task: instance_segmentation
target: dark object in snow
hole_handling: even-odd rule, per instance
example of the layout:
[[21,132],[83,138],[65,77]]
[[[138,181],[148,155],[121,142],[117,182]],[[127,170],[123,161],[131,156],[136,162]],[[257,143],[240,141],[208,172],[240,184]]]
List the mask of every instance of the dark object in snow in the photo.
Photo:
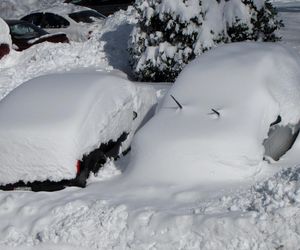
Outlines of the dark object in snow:
[[277,161],[289,150],[291,149],[297,138],[299,134],[300,128],[300,123],[297,124],[293,126],[283,126],[280,124],[281,120],[281,116],[278,116],[276,120],[270,125],[270,129],[268,133],[268,138],[264,140],[263,145],[265,149],[265,156],[270,157],[274,160]]
[[277,121],[275,121],[269,125],[271,126],[269,127],[275,126],[273,125],[279,124],[282,120],[281,116],[279,115],[276,120]]
[[218,110],[212,109],[210,110],[212,110],[214,114],[218,115],[219,118],[220,116],[220,112],[216,111]]
[[0,46],[0,59],[2,59],[5,55],[9,54],[10,50],[9,45],[7,44],[1,43]]
[[181,104],[177,101],[173,95],[170,95],[172,99],[173,99],[180,109],[182,109],[183,108]]
[[5,20],[9,27],[10,31],[10,33],[14,47],[17,51],[21,51],[26,49],[36,44],[43,43],[41,42],[62,43],[68,43],[69,39],[67,38],[66,34],[60,33],[54,34],[50,34],[44,30],[32,24],[25,21],[15,20]]
[[128,6],[133,4],[134,0],[86,0],[65,0],[65,3],[70,3],[82,6],[88,7],[97,11],[105,15],[106,16],[113,14],[113,13],[122,9],[125,10]]
[[107,143],[101,144],[99,148],[84,156],[82,160],[77,162],[77,168],[78,172],[76,178],[71,180],[64,180],[57,182],[46,180],[48,181],[38,181],[26,183],[20,181],[17,183],[0,186],[0,189],[6,191],[18,189],[29,189],[36,192],[41,191],[57,191],[63,189],[68,186],[72,186],[85,187],[87,178],[88,178],[90,173],[92,172],[96,174],[99,170],[106,163],[108,159],[114,159],[116,160],[119,156],[119,152],[121,147],[121,143],[127,139],[128,133],[124,132],[118,139],[116,142],[111,140]]

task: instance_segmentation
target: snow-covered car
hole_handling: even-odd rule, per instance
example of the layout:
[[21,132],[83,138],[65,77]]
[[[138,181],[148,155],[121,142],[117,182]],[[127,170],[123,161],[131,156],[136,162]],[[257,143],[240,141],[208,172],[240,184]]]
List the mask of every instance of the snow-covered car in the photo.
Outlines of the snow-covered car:
[[25,21],[17,20],[5,20],[8,25],[10,30],[10,34],[12,39],[13,47],[15,50],[20,51],[24,50],[36,44],[43,43],[41,42],[64,43],[68,43],[69,39],[67,38],[66,34],[62,33],[49,34],[49,33],[42,29],[32,24]]
[[0,101],[0,188],[6,190],[27,186],[36,191],[41,190],[57,190],[69,185],[85,187],[90,171],[96,173],[108,158],[115,158],[129,149],[133,135],[149,113],[156,100],[155,90],[151,87],[142,85],[137,85],[125,79],[116,76],[96,72],[94,73],[69,73],[44,76],[31,80],[19,86]]
[[143,183],[160,182],[169,184],[192,185],[203,185],[215,183],[239,181],[261,176],[282,163],[296,159],[299,165],[299,155],[300,141],[297,137],[299,132],[300,122],[300,61],[297,53],[277,44],[265,43],[250,43],[224,45],[198,57],[185,68],[159,106],[158,112],[137,134],[132,145],[132,162],[125,173],[131,178]]
[[31,23],[39,27],[44,29],[50,33],[54,33],[61,32],[66,33],[69,39],[75,41],[84,41],[88,39],[93,31],[101,26],[105,17],[98,12],[88,8],[77,6],[70,4],[65,4],[42,10],[35,11],[21,18],[23,20]]

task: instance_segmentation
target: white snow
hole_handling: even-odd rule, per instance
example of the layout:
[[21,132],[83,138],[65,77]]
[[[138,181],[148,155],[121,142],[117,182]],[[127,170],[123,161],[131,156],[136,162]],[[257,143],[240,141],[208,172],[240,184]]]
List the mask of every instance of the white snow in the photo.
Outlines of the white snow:
[[[122,152],[129,147],[133,134],[143,120],[150,109],[155,103],[155,94],[153,89],[152,96],[150,87],[136,86],[125,79],[101,73],[83,73],[77,74],[67,73],[39,77],[23,84],[13,91],[0,102],[0,165],[0,184],[3,185],[20,181],[28,182],[49,180],[56,181],[75,178],[77,160],[81,160],[83,156],[91,152],[102,144],[111,140],[116,141],[124,132],[130,134],[127,141],[122,145]],[[133,112],[138,113],[138,119],[133,121]],[[142,89],[147,87],[147,92]]]
[[9,28],[5,21],[0,17],[0,44],[6,44],[11,48],[12,43],[10,33]]
[[[253,184],[257,179],[257,175],[237,185],[216,184],[208,186],[201,185],[187,189],[153,183],[130,183],[124,176],[124,171],[134,155],[130,154],[116,162],[109,162],[97,177],[92,177],[86,189],[70,188],[54,193],[35,193],[23,191],[4,192],[0,191],[0,250],[41,250],[132,249],[142,250],[157,249],[169,250],[178,249],[202,249],[206,250],[219,249],[295,249],[300,245],[299,227],[300,223],[299,182],[299,141],[277,165],[296,166],[281,171],[273,175],[278,169],[275,164],[270,172],[271,177]],[[82,43],[72,43],[68,45],[41,44],[20,53],[13,53],[0,62],[0,98],[4,97],[11,90],[29,79],[52,72],[71,70],[89,72],[95,69],[105,71],[115,69],[128,69],[126,44],[134,19],[128,12],[120,12],[107,20],[97,39]],[[286,46],[293,47],[299,52],[300,39],[298,35],[300,18],[296,3],[289,3],[290,10],[280,12],[280,16],[284,19],[286,27],[282,29],[283,42]],[[24,15],[25,0],[19,0],[18,7],[12,14]],[[168,86],[157,84],[155,88],[160,99],[164,95]],[[43,3],[50,4],[51,0],[26,0],[38,5]],[[175,96],[184,106],[185,111],[193,103],[185,102],[179,96]],[[251,78],[253,73],[247,71],[242,80]],[[1,0],[0,5],[6,2],[17,2],[12,0]],[[173,101],[169,100],[172,108],[177,107]],[[157,148],[166,151],[161,145],[155,144]],[[150,154],[146,161],[153,161]],[[177,111],[174,116],[179,116],[181,111]],[[245,101],[250,99],[247,95]],[[159,170],[157,177],[161,176]],[[173,130],[173,124],[169,128]],[[213,113],[212,118],[216,117]]]
[[188,21],[194,17],[197,17],[200,8],[199,1],[197,0],[189,0],[189,5],[187,6],[183,1],[177,0],[170,1],[166,0],[162,0],[159,6],[158,14],[164,12],[169,13],[178,13],[178,15],[181,19],[182,22],[187,21]]

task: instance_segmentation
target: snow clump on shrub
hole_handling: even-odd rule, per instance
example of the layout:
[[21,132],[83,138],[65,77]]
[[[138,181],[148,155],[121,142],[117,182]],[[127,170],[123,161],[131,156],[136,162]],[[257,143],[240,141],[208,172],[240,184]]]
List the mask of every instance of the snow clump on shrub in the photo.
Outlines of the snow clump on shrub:
[[282,22],[276,19],[276,11],[273,7],[270,2],[263,0],[136,0],[135,7],[138,14],[138,22],[132,33],[129,43],[130,58],[135,77],[139,80],[144,81],[174,81],[185,65],[197,56],[210,49],[220,43],[236,42],[248,40],[261,41],[277,41],[276,31],[282,26]]

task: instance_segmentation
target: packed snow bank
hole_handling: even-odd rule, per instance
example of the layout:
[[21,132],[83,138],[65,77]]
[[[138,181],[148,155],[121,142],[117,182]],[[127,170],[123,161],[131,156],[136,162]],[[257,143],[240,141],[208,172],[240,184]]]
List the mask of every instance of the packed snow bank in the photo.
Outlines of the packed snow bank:
[[[218,190],[208,199],[201,198],[201,190],[197,189],[179,192],[172,198],[165,198],[165,190],[161,187],[157,189],[150,189],[135,190],[141,194],[135,197],[128,189],[119,190],[121,195],[114,190],[112,185],[97,182],[84,189],[69,188],[59,192],[52,193],[12,192],[0,192],[0,249],[42,249],[61,250],[71,246],[84,249],[125,249],[148,250],[155,245],[155,249],[171,250],[176,249],[203,249],[207,250],[216,249],[292,249],[300,243],[300,238],[298,234],[300,219],[299,184],[300,174],[298,167],[281,172],[265,181],[260,182],[248,189],[241,190],[237,188],[231,193],[223,194]],[[152,198],[148,197],[150,193],[154,194]],[[183,202],[184,198],[192,202]]]
[[[102,73],[86,73],[70,74],[59,74],[46,76],[34,79],[18,87],[0,102],[0,185],[18,182],[20,180],[26,182],[50,180],[55,181],[76,178],[76,162],[102,144],[111,140],[116,141],[124,132],[129,134],[126,142],[122,146],[122,152],[129,147],[133,134],[145,117],[149,109],[155,104],[155,92],[149,87],[135,85],[125,79]],[[137,112],[137,119],[133,119],[133,112]]]
[[[280,115],[281,119],[280,126],[296,126],[300,118],[300,62],[295,53],[279,45],[254,43],[238,43],[218,48],[197,59],[185,68],[163,101],[156,116],[137,134],[132,147],[133,151],[133,158],[126,174],[132,179],[143,182],[160,182],[176,184],[210,183],[216,181],[224,181],[241,180],[263,171],[267,163],[263,161],[264,153],[263,141],[268,137],[270,126]],[[172,98],[171,94],[183,106],[182,110]]]

